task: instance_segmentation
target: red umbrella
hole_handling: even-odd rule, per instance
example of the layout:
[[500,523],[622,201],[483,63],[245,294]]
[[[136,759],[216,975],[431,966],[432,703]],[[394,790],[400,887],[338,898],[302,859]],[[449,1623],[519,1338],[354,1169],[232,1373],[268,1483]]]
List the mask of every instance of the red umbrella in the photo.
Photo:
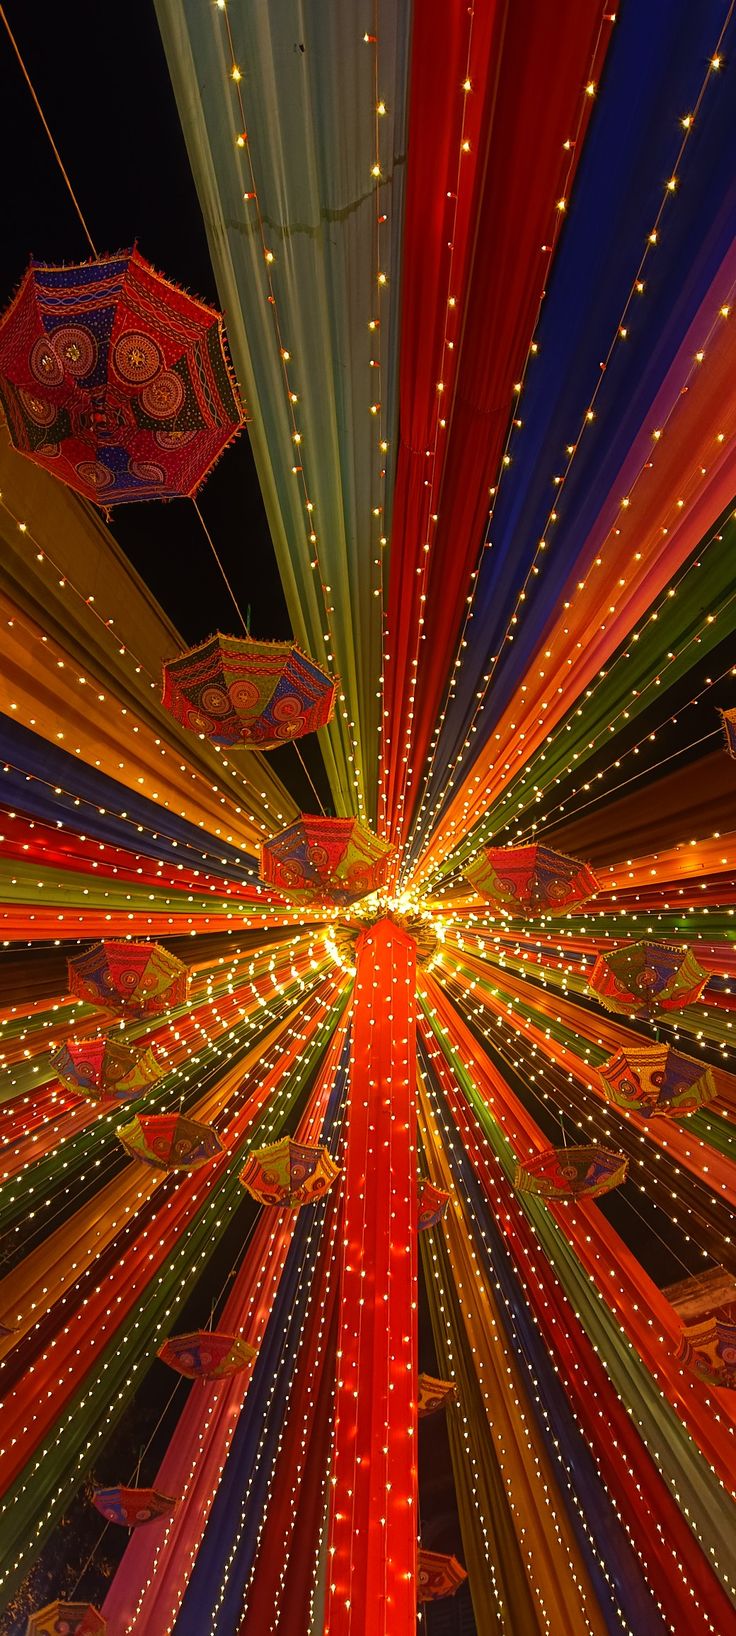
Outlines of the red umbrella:
[[620,1107],[633,1110],[645,1117],[660,1116],[681,1117],[689,1114],[716,1096],[717,1088],[711,1069],[705,1064],[686,1056],[667,1045],[628,1045],[618,1051],[598,1070],[607,1099]]
[[418,1198],[418,1230],[428,1229],[438,1224],[444,1216],[449,1200],[449,1193],[437,1187],[426,1178],[422,1178],[419,1185]]
[[74,266],[55,267],[33,261],[0,324],[0,393],[14,447],[89,500],[108,506],[125,501],[193,495],[245,419],[228,363],[221,315],[158,275],[135,249]]
[[130,1044],[123,1040],[100,1036],[67,1040],[49,1059],[50,1065],[65,1088],[94,1101],[123,1102],[139,1097],[148,1087],[159,1080],[165,1071],[150,1047]]
[[262,1204],[297,1208],[314,1202],[328,1191],[339,1173],[339,1169],[325,1146],[300,1143],[286,1137],[275,1143],[250,1153],[239,1179],[244,1187]]
[[588,985],[609,1011],[646,1017],[654,1010],[669,1011],[678,1010],[697,1001],[708,984],[709,974],[700,967],[692,951],[673,944],[642,941],[628,944],[597,957]]
[[516,1167],[515,1184],[520,1192],[536,1193],[542,1197],[568,1199],[582,1196],[595,1197],[618,1186],[626,1177],[628,1162],[625,1156],[595,1145],[548,1148]]
[[456,1396],[456,1386],[454,1382],[436,1378],[421,1372],[418,1377],[418,1415],[422,1417],[432,1414],[444,1406]]
[[353,818],[326,818],[303,814],[301,818],[263,845],[261,851],[261,879],[287,897],[306,903],[344,904],[353,902],[385,885],[393,848]]
[[170,1336],[158,1350],[157,1356],[170,1367],[189,1379],[213,1380],[226,1377],[243,1371],[257,1354],[257,1349],[239,1337],[217,1331],[206,1330]]
[[417,1596],[419,1602],[431,1601],[453,1595],[467,1578],[466,1571],[454,1556],[420,1550],[418,1554]]
[[118,1138],[129,1153],[151,1167],[168,1171],[197,1169],[215,1157],[222,1151],[221,1143],[210,1126],[189,1118],[177,1112],[172,1114],[139,1116],[116,1130]]
[[736,760],[736,707],[724,710],[720,710],[720,712],[726,747],[729,755]]
[[326,725],[332,717],[338,683],[292,642],[268,642],[217,634],[206,642],[167,662],[163,668],[163,704],[181,724],[219,746],[249,745],[260,750],[273,749]]
[[59,1636],[60,1632],[67,1636],[104,1636],[107,1629],[107,1621],[95,1607],[88,1603],[57,1600],[30,1614],[26,1628],[26,1636]]
[[186,1001],[188,990],[188,969],[182,962],[156,943],[106,940],[71,958],[67,961],[70,992],[94,1005],[105,1006],[124,1013],[139,1016],[156,1016]]
[[92,1496],[92,1502],[106,1520],[131,1528],[152,1522],[175,1511],[179,1501],[162,1494],[155,1489],[119,1486],[108,1488],[96,1488]]
[[599,889],[599,882],[586,864],[538,844],[523,847],[484,847],[480,855],[465,871],[465,877],[479,893],[508,913],[553,913],[562,911],[593,896]]

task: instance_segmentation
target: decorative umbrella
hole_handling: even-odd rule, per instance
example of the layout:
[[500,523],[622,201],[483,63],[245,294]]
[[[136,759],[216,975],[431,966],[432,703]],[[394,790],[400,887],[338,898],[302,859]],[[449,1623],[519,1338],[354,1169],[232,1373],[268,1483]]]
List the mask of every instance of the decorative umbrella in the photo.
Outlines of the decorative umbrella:
[[0,324],[0,393],[14,447],[89,500],[108,506],[126,501],[193,495],[245,419],[227,361],[222,317],[164,279],[134,250],[73,266],[55,267],[33,261]]
[[713,1316],[698,1324],[684,1326],[676,1355],[699,1379],[712,1386],[736,1390],[736,1311],[730,1320]]
[[292,642],[266,642],[218,634],[163,666],[163,704],[181,724],[217,745],[228,747],[244,743],[262,750],[273,749],[326,725],[332,717],[338,683]]
[[245,1369],[257,1354],[257,1349],[239,1337],[216,1331],[203,1330],[169,1337],[158,1350],[157,1356],[171,1368],[190,1379],[214,1380],[236,1374]]
[[428,1229],[438,1224],[444,1216],[449,1200],[449,1193],[435,1186],[427,1178],[421,1178],[418,1193],[418,1215],[417,1226],[419,1231]]
[[325,1146],[299,1143],[288,1136],[275,1143],[250,1153],[239,1178],[243,1186],[262,1204],[298,1208],[316,1201],[328,1191],[339,1173],[339,1168]]
[[115,1486],[108,1488],[95,1488],[91,1501],[106,1520],[131,1528],[137,1527],[154,1521],[175,1511],[178,1504],[177,1500],[164,1495],[152,1488]]
[[454,1594],[468,1577],[466,1571],[454,1556],[419,1550],[418,1555],[417,1599],[420,1603],[440,1599]]
[[428,1416],[443,1408],[452,1399],[456,1398],[456,1386],[454,1382],[436,1378],[421,1372],[418,1377],[418,1413],[420,1417]]
[[211,1127],[178,1113],[141,1116],[118,1128],[116,1133],[122,1144],[131,1155],[151,1167],[167,1171],[198,1169],[222,1152],[222,1145]]
[[141,942],[107,940],[96,944],[81,954],[73,956],[67,961],[71,993],[93,1004],[109,1007],[119,1012],[140,1017],[156,1016],[186,1001],[188,993],[188,968],[174,956],[155,942]]
[[736,708],[724,710],[719,710],[724,734],[725,742],[728,753],[732,758],[736,759]]
[[664,1289],[663,1293],[681,1319],[681,1335],[676,1355],[697,1377],[708,1385],[736,1390],[736,1277],[720,1265],[701,1274],[692,1276]]
[[700,967],[692,951],[673,944],[641,941],[598,955],[590,977],[589,986],[609,1011],[646,1017],[654,1010],[668,1011],[681,1009],[699,999],[708,983],[709,974]]
[[711,1100],[717,1093],[716,1083],[709,1067],[676,1051],[668,1045],[655,1044],[648,1046],[628,1046],[617,1051],[599,1070],[602,1084],[608,1099],[619,1107],[635,1110],[645,1117],[660,1116],[685,1116]]
[[140,1046],[104,1036],[68,1040],[50,1056],[50,1065],[65,1088],[91,1100],[122,1102],[135,1098],[163,1076],[164,1070],[150,1047]]
[[546,1149],[516,1168],[515,1185],[520,1192],[534,1193],[543,1197],[565,1199],[581,1197],[595,1197],[618,1186],[626,1177],[629,1160],[624,1156],[599,1146],[585,1145]]
[[498,907],[510,913],[556,913],[592,897],[599,889],[599,882],[587,865],[539,844],[521,847],[483,848],[480,855],[465,872],[465,879]]
[[26,1636],[106,1636],[107,1622],[96,1608],[88,1603],[65,1601],[58,1600],[30,1614],[26,1627]]
[[261,851],[261,879],[287,897],[303,903],[343,904],[352,902],[378,889],[385,884],[393,848],[353,818],[326,818],[303,814],[300,818],[263,845]]

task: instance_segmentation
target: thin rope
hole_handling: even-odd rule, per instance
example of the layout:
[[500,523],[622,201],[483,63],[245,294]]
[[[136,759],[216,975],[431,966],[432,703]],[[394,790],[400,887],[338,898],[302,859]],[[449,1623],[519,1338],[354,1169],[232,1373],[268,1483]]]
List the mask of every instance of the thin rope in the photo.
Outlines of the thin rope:
[[209,530],[205,522],[196,498],[192,497],[192,503],[223,579],[231,598],[247,638],[250,634],[246,622],[230,582],[220,558]]
[[319,807],[323,816],[326,816],[325,809],[305,762],[301,752],[295,740],[292,740],[292,743]]
[[88,226],[55,142],[19,48],[2,5],[0,5],[0,19],[4,25],[17,59],[61,172],[87,240],[94,256],[97,257],[98,252],[89,230]]
[[[248,626],[240,607],[209,530],[206,524],[196,499],[192,498],[192,502],[225,584],[244,630],[246,637],[250,637]],[[325,816],[325,809],[297,743],[292,739],[292,743],[315,798],[318,804],[320,812]]]

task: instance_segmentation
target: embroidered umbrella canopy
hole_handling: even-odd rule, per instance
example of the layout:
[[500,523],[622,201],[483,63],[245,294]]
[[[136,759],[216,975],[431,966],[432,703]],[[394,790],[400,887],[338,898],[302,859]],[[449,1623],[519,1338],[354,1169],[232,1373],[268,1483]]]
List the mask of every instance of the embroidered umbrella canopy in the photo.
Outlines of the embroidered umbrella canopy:
[[223,1332],[203,1330],[171,1336],[159,1347],[157,1355],[162,1361],[182,1375],[190,1379],[213,1380],[226,1377],[243,1371],[257,1354],[257,1349],[241,1338]]
[[713,1316],[698,1324],[684,1326],[676,1356],[700,1379],[709,1385],[736,1391],[736,1311],[734,1316],[730,1319]]
[[516,1167],[515,1184],[520,1192],[534,1193],[546,1198],[560,1198],[595,1197],[618,1186],[627,1176],[628,1160],[622,1155],[598,1146],[586,1145],[547,1149]]
[[69,985],[71,993],[93,1004],[109,1007],[116,1011],[141,1017],[156,1016],[185,1002],[188,991],[188,968],[173,955],[156,943],[108,940],[96,944],[81,954],[70,957],[68,961]]
[[240,1174],[241,1183],[260,1203],[295,1208],[314,1202],[329,1190],[340,1171],[325,1146],[300,1143],[286,1137],[276,1143],[251,1152]]
[[420,1373],[418,1379],[418,1413],[420,1417],[428,1416],[445,1407],[447,1403],[456,1397],[456,1384],[452,1381],[447,1381],[433,1377],[425,1373]]
[[222,1151],[221,1143],[211,1127],[178,1113],[172,1114],[139,1116],[117,1130],[118,1138],[131,1156],[154,1168],[170,1171],[196,1169],[210,1161]]
[[116,1486],[108,1488],[95,1488],[91,1501],[107,1521],[133,1528],[152,1522],[175,1511],[178,1501],[161,1493],[154,1488]]
[[559,912],[573,904],[585,901],[599,891],[599,883],[587,865],[544,846],[535,844],[521,847],[483,848],[478,858],[465,872],[466,880],[498,907],[510,913]]
[[164,1070],[150,1046],[139,1046],[104,1036],[67,1040],[49,1059],[50,1065],[65,1088],[94,1101],[123,1102],[136,1098],[162,1077]]
[[435,1186],[427,1178],[422,1178],[419,1183],[418,1196],[418,1213],[417,1226],[419,1231],[431,1228],[439,1223],[445,1214],[449,1198],[449,1193]]
[[220,746],[247,744],[262,750],[273,749],[326,725],[333,715],[337,683],[293,642],[269,642],[217,634],[205,642],[163,666],[163,704],[180,723]]
[[134,250],[75,266],[55,267],[33,261],[0,325],[0,392],[14,446],[89,500],[108,506],[125,501],[192,495],[245,419],[227,362],[222,316],[165,280]]
[[732,758],[736,759],[736,707],[719,711],[721,718],[726,746],[729,754]]
[[26,1628],[26,1636],[105,1636],[107,1629],[107,1621],[95,1607],[88,1603],[58,1600],[51,1603],[30,1615]]
[[454,1594],[468,1577],[466,1571],[454,1556],[420,1550],[418,1554],[417,1599],[420,1603],[440,1599]]
[[375,836],[363,825],[353,818],[326,818],[303,814],[299,819],[261,847],[261,879],[287,897],[306,903],[344,904],[353,902],[385,885],[392,849],[391,845]]
[[642,941],[632,943],[597,957],[590,978],[589,987],[609,1011],[646,1017],[654,1010],[674,1011],[697,1002],[707,985],[710,975],[700,967],[692,951],[673,944]]
[[688,1115],[717,1095],[715,1079],[709,1067],[676,1051],[668,1045],[653,1044],[648,1046],[629,1045],[617,1051],[599,1070],[603,1088],[609,1100],[619,1106],[636,1111],[646,1117]]

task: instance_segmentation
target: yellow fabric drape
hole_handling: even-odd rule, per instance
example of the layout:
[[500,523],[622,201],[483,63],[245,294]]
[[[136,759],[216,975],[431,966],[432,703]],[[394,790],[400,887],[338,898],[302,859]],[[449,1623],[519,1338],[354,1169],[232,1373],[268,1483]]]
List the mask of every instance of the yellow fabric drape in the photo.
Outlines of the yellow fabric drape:
[[[564,1632],[568,1636],[606,1636],[606,1627],[559,1492],[556,1475],[542,1445],[532,1440],[524,1388],[513,1356],[505,1340],[496,1298],[475,1255],[471,1223],[465,1205],[455,1191],[451,1169],[420,1078],[419,1113],[420,1129],[432,1182],[451,1193],[442,1229],[442,1244],[424,1249],[425,1268],[434,1247],[441,1284],[433,1295],[433,1276],[427,1278],[436,1331],[448,1337],[442,1345],[442,1366],[454,1365],[459,1375],[460,1395],[475,1455],[477,1505],[484,1523],[466,1534],[467,1516],[473,1502],[467,1458],[454,1461],[471,1592],[479,1629],[515,1636],[522,1630]],[[495,1539],[499,1520],[498,1496],[494,1492],[494,1465],[501,1477],[517,1545],[512,1557],[506,1541]],[[483,1527],[498,1556],[493,1569],[503,1611],[500,1616],[481,1536]],[[519,1598],[534,1609],[534,1627],[523,1621]],[[478,1408],[484,1413],[489,1436],[482,1436],[478,1429]],[[456,1434],[454,1442],[458,1454],[462,1446]],[[447,1296],[454,1284],[456,1299]]]

